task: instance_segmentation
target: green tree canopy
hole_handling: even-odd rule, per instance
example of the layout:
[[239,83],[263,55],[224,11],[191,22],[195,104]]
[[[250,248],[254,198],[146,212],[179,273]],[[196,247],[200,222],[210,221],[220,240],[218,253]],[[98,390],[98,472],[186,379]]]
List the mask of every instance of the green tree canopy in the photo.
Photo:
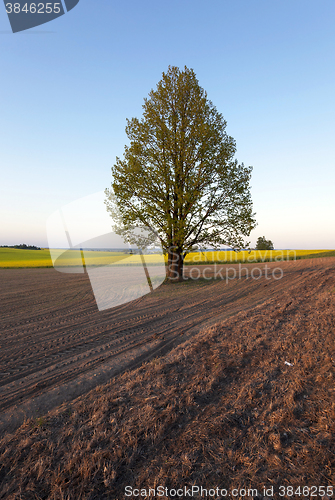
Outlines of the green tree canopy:
[[117,204],[121,216],[124,232],[135,226],[141,226],[154,232],[168,256],[168,276],[182,278],[184,256],[195,247],[210,245],[216,247],[228,245],[234,248],[247,247],[245,239],[256,225],[253,212],[249,185],[252,167],[246,167],[234,158],[236,150],[235,140],[226,134],[226,121],[207,97],[207,93],[201,88],[193,70],[185,67],[183,71],[176,67],[169,67],[168,72],[164,73],[155,90],[151,90],[143,105],[143,118],[127,120],[126,133],[131,144],[125,147],[123,159],[117,158],[112,170],[112,190],[106,190],[108,211],[115,213],[113,202]]
[[256,244],[256,250],[273,250],[274,248],[274,246],[271,240],[265,240],[267,239],[263,236],[261,237],[259,237]]

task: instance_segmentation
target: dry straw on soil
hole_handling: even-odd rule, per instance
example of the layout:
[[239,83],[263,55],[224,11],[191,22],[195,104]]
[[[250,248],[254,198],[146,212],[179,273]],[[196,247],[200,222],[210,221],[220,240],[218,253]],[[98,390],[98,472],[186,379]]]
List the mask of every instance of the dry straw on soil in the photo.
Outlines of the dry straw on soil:
[[14,433],[2,436],[0,449],[1,475],[1,499],[25,499],[118,500],[125,498],[125,486],[152,488],[162,485],[172,488],[195,484],[210,488],[220,487],[229,488],[274,486],[278,492],[278,485],[335,485],[335,401],[334,380],[335,266],[316,272],[275,299],[271,299],[250,311],[240,313],[209,329],[171,352],[168,357],[154,360],[99,387],[69,406],[36,421],[28,421]]

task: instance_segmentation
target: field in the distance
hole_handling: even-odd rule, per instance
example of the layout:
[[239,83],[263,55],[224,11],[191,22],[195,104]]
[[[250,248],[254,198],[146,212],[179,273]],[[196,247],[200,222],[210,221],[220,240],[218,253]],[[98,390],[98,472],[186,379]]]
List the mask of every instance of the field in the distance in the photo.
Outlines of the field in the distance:
[[[187,255],[185,259],[185,265],[199,264],[228,263],[234,263],[245,262],[250,263],[289,260],[296,260],[305,258],[335,256],[335,250],[291,250],[257,251],[253,250],[236,252],[232,251],[217,251],[193,252]],[[8,248],[0,248],[0,268],[44,268],[53,267],[53,263],[51,258],[49,249],[33,250],[27,250]],[[112,264],[115,265],[141,265],[141,257],[138,255],[130,255],[125,252],[95,251],[85,251],[85,257],[84,261],[87,266],[95,266]],[[74,267],[82,265],[82,257],[80,251],[76,250],[52,250],[53,255],[60,255],[56,263],[58,267]],[[144,256],[145,260],[148,264],[162,263],[162,256],[155,254],[149,254]]]
[[[3,432],[0,442],[0,499],[84,500],[125,498],[125,486],[148,489],[161,485],[167,488],[197,485],[207,488],[226,488],[228,496],[233,488],[257,488],[257,499],[264,499],[263,488],[274,486],[274,499],[293,497],[279,497],[279,487],[315,486],[319,498],[327,498],[322,492],[335,483],[335,408],[334,401],[335,355],[334,340],[335,318],[335,258],[321,258],[279,263],[285,274],[278,280],[248,279],[197,281],[165,285],[133,303],[100,313],[96,310],[87,275],[65,275],[52,269],[4,269],[0,271],[1,342],[2,412],[10,411],[10,424],[17,416],[21,407],[35,409],[33,416],[14,432]],[[100,384],[85,395],[57,407],[57,398],[76,390],[84,381],[89,389],[96,376]],[[44,392],[47,402],[56,406],[49,414],[38,409],[37,400]],[[110,362],[114,359],[128,359],[127,369],[116,375]]]

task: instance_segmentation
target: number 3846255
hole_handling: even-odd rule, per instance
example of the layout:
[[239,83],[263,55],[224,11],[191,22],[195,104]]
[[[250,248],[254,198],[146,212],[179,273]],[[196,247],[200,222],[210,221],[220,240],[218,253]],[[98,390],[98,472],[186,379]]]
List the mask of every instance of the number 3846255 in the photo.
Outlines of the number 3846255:
[[334,489],[333,486],[300,486],[296,487],[290,486],[279,486],[279,496],[285,496],[289,497],[291,496],[314,497],[323,497],[327,495],[328,497],[332,497],[334,493]]
[[61,12],[61,3],[59,2],[57,3],[50,2],[46,3],[27,3],[22,6],[18,3],[6,3],[6,10],[8,14],[15,13],[27,13],[36,14],[55,13],[57,14]]

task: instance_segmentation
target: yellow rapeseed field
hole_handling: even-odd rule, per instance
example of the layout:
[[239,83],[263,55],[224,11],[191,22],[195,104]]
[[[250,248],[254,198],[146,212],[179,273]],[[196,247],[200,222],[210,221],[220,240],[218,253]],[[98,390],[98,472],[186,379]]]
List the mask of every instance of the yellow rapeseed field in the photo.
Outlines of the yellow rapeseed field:
[[215,262],[226,263],[243,262],[250,263],[262,261],[269,261],[294,260],[294,259],[309,255],[317,254],[321,252],[327,252],[327,250],[252,250],[250,251],[242,251],[238,252],[232,251],[216,251],[196,252],[188,254],[185,259],[185,263],[194,263]]
[[[187,255],[185,259],[185,264],[222,263],[236,263],[243,262],[247,263],[273,261],[289,260],[317,256],[330,250],[289,250],[257,251],[253,250],[236,252],[232,251],[217,251],[193,252]],[[25,250],[9,248],[0,248],[0,268],[42,268],[53,267],[53,261],[51,258],[49,249],[33,250]],[[116,265],[141,265],[141,255],[131,255],[121,252],[95,251],[84,251],[84,261],[87,266]],[[56,267],[82,266],[82,261],[81,252],[77,250],[56,250],[52,249],[51,251]],[[162,256],[158,254],[149,254],[145,256],[145,262],[150,265],[158,265],[162,263]]]

